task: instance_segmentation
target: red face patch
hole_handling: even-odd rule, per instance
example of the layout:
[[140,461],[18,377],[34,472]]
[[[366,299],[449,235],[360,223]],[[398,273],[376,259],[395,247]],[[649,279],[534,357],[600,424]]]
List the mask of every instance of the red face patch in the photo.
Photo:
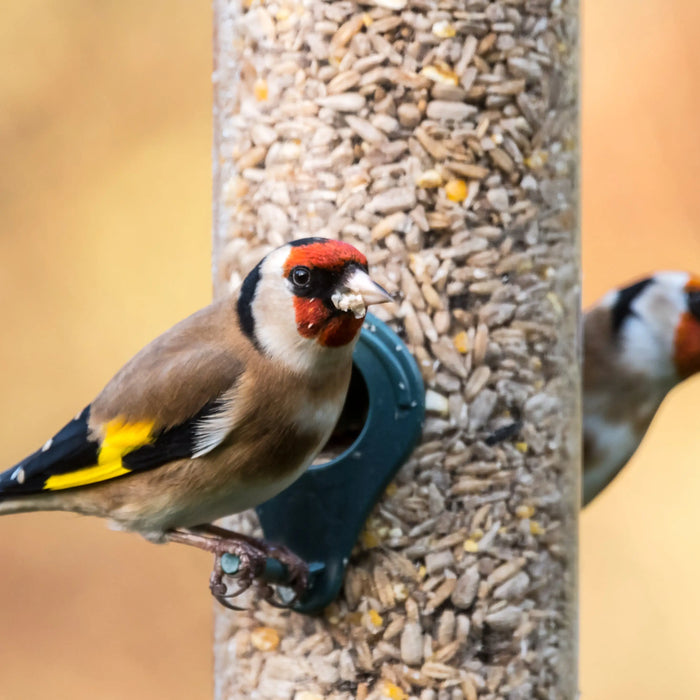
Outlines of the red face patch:
[[674,347],[675,347],[674,360],[675,365],[680,375],[685,378],[699,371],[700,371],[700,322],[691,314],[686,312],[682,315],[676,331]]
[[294,266],[305,266],[311,268],[320,268],[332,271],[341,269],[346,265],[353,262],[365,268],[367,267],[367,258],[353,246],[347,243],[329,239],[295,247],[292,248],[284,266],[284,277],[288,276]]
[[344,313],[340,315],[334,315],[321,299],[294,297],[295,318],[298,331],[304,338],[317,338],[318,343],[327,347],[340,347],[352,341],[362,325],[364,318],[355,318],[351,313]]
[[[295,318],[298,331],[305,338],[316,338],[318,343],[326,347],[340,347],[349,343],[354,339],[363,323],[363,318],[356,318],[350,313],[335,314],[321,299],[313,297],[304,297],[294,296]],[[346,265],[353,263],[367,269],[367,258],[352,245],[339,241],[329,239],[293,247],[285,263],[283,273],[286,278],[296,266],[302,266],[312,269],[322,269],[330,271],[342,270]]]

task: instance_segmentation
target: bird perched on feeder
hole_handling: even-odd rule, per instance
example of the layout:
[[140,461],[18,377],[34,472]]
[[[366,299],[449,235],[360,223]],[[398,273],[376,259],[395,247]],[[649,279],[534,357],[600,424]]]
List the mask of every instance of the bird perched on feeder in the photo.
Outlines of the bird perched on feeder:
[[366,257],[350,244],[322,238],[306,238],[289,243],[269,253],[245,278],[237,298],[222,298],[179,323],[142,349],[111,380],[93,402],[36,452],[0,475],[0,514],[45,510],[69,511],[108,518],[118,528],[137,532],[153,541],[177,541],[212,551],[217,556],[211,590],[220,599],[225,593],[219,557],[225,553],[237,554],[250,574],[248,586],[264,565],[267,556],[276,556],[291,567],[299,590],[306,584],[299,562],[291,553],[208,525],[215,519],[255,506],[277,494],[301,475],[329,438],[343,407],[352,369],[352,354],[368,305],[392,300],[388,293],[369,277]]
[[583,396],[583,505],[588,504],[616,475],[631,457],[641,441],[653,417],[665,396],[677,383],[700,370],[700,279],[685,272],[660,272],[626,287],[608,293],[584,315],[583,337],[584,347]]

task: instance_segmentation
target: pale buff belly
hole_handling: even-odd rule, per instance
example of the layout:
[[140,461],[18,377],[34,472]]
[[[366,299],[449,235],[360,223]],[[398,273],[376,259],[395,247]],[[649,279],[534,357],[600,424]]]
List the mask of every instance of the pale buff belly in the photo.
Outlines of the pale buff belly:
[[305,460],[296,469],[280,479],[231,484],[224,488],[204,493],[195,498],[189,493],[187,497],[173,499],[171,494],[165,494],[150,500],[150,506],[145,510],[140,504],[126,505],[112,512],[111,519],[121,527],[125,529],[147,532],[159,532],[178,527],[191,527],[212,522],[228,515],[235,514],[256,506],[272,498],[286,488],[303,474],[310,462]]

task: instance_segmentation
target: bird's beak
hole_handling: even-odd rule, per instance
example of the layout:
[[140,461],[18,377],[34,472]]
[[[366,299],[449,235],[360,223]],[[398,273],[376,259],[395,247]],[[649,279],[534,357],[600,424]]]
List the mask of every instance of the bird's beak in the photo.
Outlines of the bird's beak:
[[360,295],[366,305],[394,301],[385,289],[371,279],[369,275],[363,270],[359,268],[355,268],[351,274],[346,279],[344,285],[351,293]]
[[355,268],[343,281],[339,289],[332,295],[332,302],[336,308],[342,311],[351,311],[358,319],[365,315],[366,307],[372,304],[389,302],[394,300],[386,290],[372,280],[368,274],[360,268]]

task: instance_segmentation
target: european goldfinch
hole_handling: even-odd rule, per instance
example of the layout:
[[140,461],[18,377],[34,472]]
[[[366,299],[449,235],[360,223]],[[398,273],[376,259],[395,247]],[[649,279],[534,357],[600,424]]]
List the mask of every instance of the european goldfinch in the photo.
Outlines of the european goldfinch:
[[117,528],[135,531],[153,541],[180,541],[217,553],[217,565],[211,586],[215,594],[223,593],[219,554],[237,553],[251,568],[260,567],[271,550],[259,547],[251,540],[207,525],[216,519],[254,506],[277,494],[301,475],[328,440],[341,412],[350,380],[353,351],[368,305],[392,300],[368,275],[366,257],[350,244],[319,238],[306,238],[289,243],[269,253],[245,278],[237,298],[223,298],[187,318],[146,346],[116,374],[92,403],[33,454],[0,475],[0,515],[39,510],[61,510],[108,518]]
[[583,429],[584,433],[583,457],[583,504],[588,504],[615,476],[635,452],[664,397],[678,382],[700,370],[700,279],[685,272],[661,272],[622,289],[611,291],[584,315]]

